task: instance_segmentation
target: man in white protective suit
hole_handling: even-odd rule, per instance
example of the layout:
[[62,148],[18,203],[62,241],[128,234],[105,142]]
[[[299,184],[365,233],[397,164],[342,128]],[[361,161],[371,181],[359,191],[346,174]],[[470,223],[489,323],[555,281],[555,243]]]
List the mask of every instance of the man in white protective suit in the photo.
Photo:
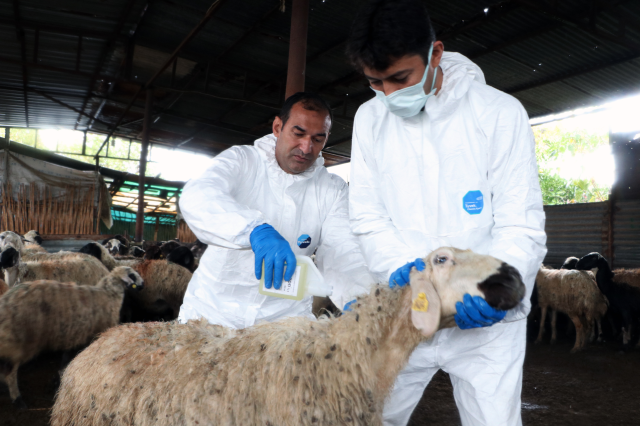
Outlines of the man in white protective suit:
[[410,268],[425,268],[419,259],[440,246],[452,246],[494,256],[519,269],[527,288],[527,295],[519,306],[507,312],[492,308],[481,297],[466,295],[457,305],[456,328],[441,330],[430,340],[418,346],[396,381],[384,411],[385,425],[406,425],[426,386],[439,368],[449,373],[454,389],[454,395],[463,425],[521,425],[522,368],[525,352],[526,320],[536,273],[546,253],[545,219],[536,163],[534,139],[525,110],[516,99],[487,85],[479,67],[460,54],[444,52],[443,43],[436,40],[424,2],[419,0],[373,0],[364,5],[354,22],[347,49],[350,60],[367,78],[376,96],[361,106],[355,117],[352,144],[350,199],[351,230],[358,236],[367,263],[379,280],[389,280],[391,286],[407,284]]
[[211,323],[237,328],[249,327],[258,321],[271,321],[288,316],[306,316],[312,318],[312,296],[298,301],[259,294],[258,287],[264,261],[266,287],[279,289],[283,279],[290,281],[295,268],[285,268],[285,263],[295,265],[295,255],[311,255],[316,251],[316,262],[327,283],[333,287],[332,301],[339,307],[359,294],[367,292],[374,279],[367,268],[356,239],[350,231],[348,212],[348,187],[341,178],[327,171],[320,153],[328,139],[332,120],[332,113],[327,103],[317,95],[301,92],[288,98],[273,123],[273,133],[255,141],[254,146],[234,146],[216,156],[203,175],[188,182],[180,199],[181,212],[192,231],[208,247],[187,289],[179,316],[180,322],[204,317]]

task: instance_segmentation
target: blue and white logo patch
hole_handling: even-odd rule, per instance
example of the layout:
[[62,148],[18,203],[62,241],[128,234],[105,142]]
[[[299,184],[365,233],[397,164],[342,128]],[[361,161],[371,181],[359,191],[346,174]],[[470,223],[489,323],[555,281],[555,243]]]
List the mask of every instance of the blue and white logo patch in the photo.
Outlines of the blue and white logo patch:
[[474,191],[469,191],[463,198],[463,207],[466,212],[472,215],[476,215],[481,213],[484,206],[483,196],[482,191],[476,190]]
[[297,245],[301,248],[303,249],[308,247],[309,246],[311,242],[311,238],[310,236],[306,234],[302,234],[298,239],[297,241]]

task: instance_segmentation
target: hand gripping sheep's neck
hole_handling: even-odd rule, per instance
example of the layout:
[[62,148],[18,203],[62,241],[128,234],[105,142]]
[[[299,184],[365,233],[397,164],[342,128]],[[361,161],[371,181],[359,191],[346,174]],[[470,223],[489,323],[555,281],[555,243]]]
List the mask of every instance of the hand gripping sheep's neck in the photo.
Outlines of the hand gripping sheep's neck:
[[[64,376],[52,414],[52,426],[75,424],[100,425],[106,417],[115,425],[190,425],[201,424],[232,425],[381,425],[384,401],[398,374],[417,345],[445,324],[451,324],[456,302],[466,293],[482,296],[478,283],[486,283],[489,292],[500,291],[503,302],[515,307],[525,290],[518,275],[509,282],[500,269],[503,263],[493,258],[453,249],[437,253],[440,260],[446,256],[449,261],[435,265],[429,257],[424,262],[430,264],[423,273],[412,272],[411,287],[390,289],[385,285],[374,287],[369,295],[360,297],[349,312],[340,317],[317,321],[296,317],[237,330],[211,325],[202,320],[183,325],[174,322],[134,324],[117,327],[106,332],[70,364]],[[499,286],[514,286],[514,291],[493,290],[491,276],[501,275]],[[513,300],[505,301],[512,294]]]

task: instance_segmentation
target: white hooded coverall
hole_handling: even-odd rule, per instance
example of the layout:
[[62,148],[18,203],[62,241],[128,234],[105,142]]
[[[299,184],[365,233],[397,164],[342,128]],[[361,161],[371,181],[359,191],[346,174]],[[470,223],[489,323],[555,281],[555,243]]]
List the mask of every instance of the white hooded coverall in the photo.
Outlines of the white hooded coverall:
[[442,246],[452,246],[494,256],[516,267],[522,275],[527,289],[526,297],[519,306],[511,310],[503,321],[490,327],[467,330],[456,328],[441,330],[428,342],[420,344],[397,379],[384,411],[385,425],[405,425],[433,375],[441,368],[450,374],[463,425],[520,425],[520,399],[525,343],[525,324],[536,273],[546,253],[543,210],[535,153],[535,143],[525,110],[515,98],[486,85],[482,71],[463,55],[445,52],[440,65],[444,77],[441,91],[428,99],[425,108],[415,117],[401,118],[390,113],[376,97],[362,105],[356,114],[353,133],[350,192],[350,214],[352,231],[358,236],[367,262],[380,281],[387,279],[397,268]]
[[294,254],[311,256],[317,248],[316,262],[327,283],[333,286],[332,301],[340,307],[360,294],[367,292],[374,279],[368,271],[356,239],[350,231],[348,213],[348,187],[341,178],[328,172],[321,157],[305,172],[298,174],[288,174],[281,169],[275,158],[275,136],[269,135],[255,141],[254,146],[237,146],[228,149],[216,157],[202,176],[188,182],[180,199],[180,209],[187,223],[199,240],[209,245],[187,289],[179,316],[179,322],[204,317],[211,323],[236,328],[248,327],[261,320],[272,321],[287,316],[305,316],[314,318],[311,312],[312,297],[306,297],[300,301],[265,296],[258,293],[258,281],[255,277],[255,257],[250,245],[250,233],[256,226],[267,223],[274,227],[289,243]]

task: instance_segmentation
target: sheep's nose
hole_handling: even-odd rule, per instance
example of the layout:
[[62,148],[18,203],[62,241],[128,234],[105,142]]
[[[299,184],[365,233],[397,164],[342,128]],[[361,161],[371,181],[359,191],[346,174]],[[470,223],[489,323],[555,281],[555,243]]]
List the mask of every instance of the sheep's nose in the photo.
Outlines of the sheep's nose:
[[482,282],[478,284],[478,288],[483,292],[485,299],[489,305],[497,309],[506,310],[514,308],[524,298],[526,289],[521,276],[517,269],[506,263],[502,263],[496,274],[491,275]]

